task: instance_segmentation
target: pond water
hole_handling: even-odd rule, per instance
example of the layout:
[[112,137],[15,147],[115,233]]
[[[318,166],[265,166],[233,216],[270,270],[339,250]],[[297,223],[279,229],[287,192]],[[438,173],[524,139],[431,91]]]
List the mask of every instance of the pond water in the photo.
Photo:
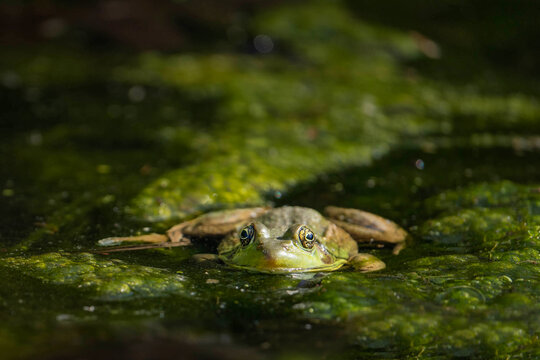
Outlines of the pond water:
[[[181,354],[187,359],[438,358],[540,358],[540,110],[534,78],[518,82],[491,63],[488,75],[448,80],[452,63],[443,56],[438,64],[430,38],[375,22],[377,13],[365,13],[370,23],[356,17],[357,7],[338,2],[313,2],[311,6],[283,5],[265,8],[235,25],[274,44],[269,54],[210,45],[208,49],[177,53],[87,48],[70,39],[38,45],[13,47],[2,55],[0,97],[3,123],[0,138],[0,277],[0,347],[5,358],[111,358],[167,358]],[[190,247],[96,254],[96,240],[109,236],[165,231],[169,226],[209,210],[262,204],[306,206],[321,210],[328,205],[361,208],[394,220],[409,231],[414,241],[396,257],[388,250],[367,250],[387,262],[386,270],[368,274],[345,271],[312,275],[269,275],[233,270],[220,265],[201,265],[191,261],[192,254],[216,250],[211,239]]]

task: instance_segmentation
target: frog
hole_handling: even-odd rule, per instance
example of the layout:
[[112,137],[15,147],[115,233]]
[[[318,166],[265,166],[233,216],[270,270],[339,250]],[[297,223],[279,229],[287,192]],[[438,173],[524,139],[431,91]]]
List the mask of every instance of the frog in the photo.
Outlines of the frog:
[[327,272],[349,267],[360,272],[371,272],[381,270],[386,267],[385,263],[372,254],[359,252],[359,247],[376,248],[391,246],[396,256],[405,246],[410,236],[405,230],[394,222],[369,212],[357,209],[329,206],[324,209],[324,215],[315,209],[298,206],[256,207],[213,211],[173,226],[164,234],[154,233],[128,237],[111,237],[103,239],[98,242],[100,246],[114,246],[137,242],[138,246],[121,247],[116,250],[133,250],[153,247],[186,246],[201,238],[214,239],[218,242],[216,254],[197,254],[194,259],[200,262],[209,261],[220,262],[232,268],[254,272],[278,274],[283,273]]

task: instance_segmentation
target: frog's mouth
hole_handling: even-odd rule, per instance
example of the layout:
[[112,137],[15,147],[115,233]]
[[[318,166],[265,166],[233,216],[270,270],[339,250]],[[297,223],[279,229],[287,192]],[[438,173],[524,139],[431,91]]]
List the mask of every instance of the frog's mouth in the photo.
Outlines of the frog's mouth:
[[231,262],[227,258],[220,256],[220,259],[227,265],[233,268],[239,269],[252,272],[275,274],[303,273],[308,272],[329,272],[334,271],[340,268],[348,262],[344,259],[336,259],[333,263],[329,264],[323,264],[319,266],[311,267],[262,267],[257,266],[243,265]]
[[[288,236],[273,237],[261,230],[265,228],[258,224],[251,224],[243,229],[240,235],[240,243],[237,247],[220,253],[219,258],[226,264],[234,268],[255,272],[278,274],[283,273],[325,272],[337,270],[345,264],[348,260],[337,257],[327,250],[325,246],[317,240],[313,233],[305,225],[293,225],[289,230]],[[303,243],[301,235],[305,235],[305,241],[311,240],[307,243]],[[304,233],[312,235],[309,240]]]

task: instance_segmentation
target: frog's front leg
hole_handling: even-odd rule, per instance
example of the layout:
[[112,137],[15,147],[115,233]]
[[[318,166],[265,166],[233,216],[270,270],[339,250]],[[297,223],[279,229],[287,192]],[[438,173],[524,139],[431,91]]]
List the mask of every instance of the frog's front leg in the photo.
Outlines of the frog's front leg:
[[98,245],[103,246],[115,246],[120,245],[126,243],[137,243],[158,244],[163,243],[168,241],[170,239],[166,235],[153,233],[151,234],[144,235],[125,237],[110,237],[102,239],[98,241]]
[[234,231],[240,226],[269,210],[267,207],[258,207],[256,208],[249,208],[217,211],[208,213],[200,216],[192,220],[176,225],[167,231],[167,235],[172,242],[176,242],[195,237],[222,237]]
[[348,264],[353,267],[356,271],[365,272],[371,272],[381,270],[386,267],[385,263],[376,257],[370,254],[364,253],[360,253],[353,256],[348,260]]
[[152,233],[154,234],[125,237],[110,237],[97,241],[100,246],[115,246],[127,243],[138,243],[155,244],[155,246],[166,243],[174,243],[175,247],[192,244],[190,238],[195,237],[221,237],[235,230],[238,226],[268,210],[268,208],[261,208],[254,208],[227,210],[211,212],[200,216],[191,220],[183,222],[174,226],[166,232],[166,235]]
[[367,244],[394,244],[393,253],[398,254],[405,246],[405,241],[408,235],[406,231],[392,221],[362,210],[329,206],[325,208],[325,212],[329,219],[331,221],[349,233],[357,242]]

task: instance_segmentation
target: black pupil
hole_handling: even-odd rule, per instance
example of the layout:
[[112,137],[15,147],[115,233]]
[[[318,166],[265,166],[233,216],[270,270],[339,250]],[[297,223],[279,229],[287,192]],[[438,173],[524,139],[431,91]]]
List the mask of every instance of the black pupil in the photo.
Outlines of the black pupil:
[[250,242],[253,237],[254,233],[254,231],[253,226],[249,226],[245,228],[240,232],[240,238],[242,245],[247,246]]
[[311,232],[307,234],[306,237],[307,240],[313,240],[313,232],[312,234]]

